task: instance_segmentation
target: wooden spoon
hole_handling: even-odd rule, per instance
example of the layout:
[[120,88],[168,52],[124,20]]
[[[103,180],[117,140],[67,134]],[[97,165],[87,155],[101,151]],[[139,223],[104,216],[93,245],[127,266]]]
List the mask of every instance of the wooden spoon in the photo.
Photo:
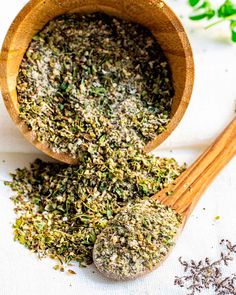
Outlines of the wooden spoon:
[[[159,200],[162,204],[172,208],[182,216],[182,222],[179,233],[183,228],[188,218],[195,207],[201,196],[204,191],[219,172],[230,160],[236,153],[236,117],[231,123],[209,148],[171,185],[157,193],[151,198]],[[152,269],[150,270],[139,272],[135,274],[129,274],[124,277],[120,276],[119,277],[105,269],[101,265],[96,259],[96,245],[99,241],[99,235],[95,244],[93,252],[94,262],[99,271],[109,278],[119,280],[132,279],[143,275],[157,268],[161,264],[154,265]],[[171,191],[171,196],[167,193]],[[177,234],[175,240],[176,240],[178,235]]]

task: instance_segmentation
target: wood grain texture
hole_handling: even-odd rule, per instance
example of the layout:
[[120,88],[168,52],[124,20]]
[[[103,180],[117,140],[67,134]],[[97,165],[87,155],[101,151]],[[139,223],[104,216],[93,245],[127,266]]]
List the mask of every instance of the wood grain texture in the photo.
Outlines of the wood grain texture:
[[188,169],[178,178],[174,184],[165,189],[153,196],[155,198],[159,200],[164,204],[173,208],[182,215],[185,221],[186,221],[199,200],[202,194],[216,176],[222,169],[233,157],[236,153],[236,117],[216,140]]
[[20,64],[32,38],[47,22],[61,14],[78,12],[81,13],[102,12],[139,23],[147,27],[153,34],[162,48],[169,62],[172,72],[175,91],[173,102],[171,115],[172,119],[168,126],[166,131],[159,135],[145,146],[144,151],[150,152],[166,139],[169,134],[174,130],[182,118],[187,108],[192,92],[194,77],[194,66],[192,52],[186,33],[181,23],[172,10],[164,3],[158,0],[50,0],[32,0],[21,11],[13,22],[8,32],[3,45],[0,57],[0,85],[5,104],[11,117],[26,139],[30,142],[37,148],[48,155],[58,160],[71,164],[76,164],[78,160],[70,158],[70,155],[54,152],[45,144],[38,141],[23,121],[19,119],[19,107],[17,99],[16,86],[16,81]]

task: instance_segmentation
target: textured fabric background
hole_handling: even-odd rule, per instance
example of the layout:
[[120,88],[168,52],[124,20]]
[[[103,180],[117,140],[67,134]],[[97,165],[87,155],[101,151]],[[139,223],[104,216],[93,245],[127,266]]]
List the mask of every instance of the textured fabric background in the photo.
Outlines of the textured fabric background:
[[[199,259],[208,256],[214,258],[221,254],[217,244],[221,238],[229,238],[236,244],[236,159],[234,158],[231,162],[217,178],[202,198],[189,220],[174,250],[168,259],[158,270],[143,278],[133,281],[120,283],[108,281],[99,275],[93,265],[85,269],[79,269],[75,264],[73,268],[78,275],[72,276],[52,270],[56,262],[49,259],[39,260],[22,246],[13,241],[12,228],[11,228],[14,217],[13,206],[10,200],[11,191],[3,185],[2,181],[9,178],[8,173],[19,167],[23,167],[27,165],[37,157],[47,158],[23,139],[9,117],[0,98],[0,214],[1,218],[0,227],[0,295],[46,295],[50,294],[67,295],[77,294],[82,295],[92,294],[105,295],[175,295],[187,294],[185,290],[173,286],[174,275],[182,275],[182,269],[177,260],[179,256],[189,259]],[[202,25],[188,21],[189,9],[184,0],[169,0],[168,2],[179,16],[183,17],[183,22],[189,34],[194,50],[196,69],[196,78],[193,96],[190,105],[184,118],[176,130],[156,151],[156,155],[165,155],[176,158],[181,162],[191,163],[207,146],[235,115],[236,90],[235,86],[236,78],[236,46],[228,41],[229,29],[224,25],[208,31],[202,30]],[[12,20],[26,2],[25,0],[0,1],[0,43],[1,43]],[[229,268],[230,273],[236,272],[236,264],[234,261]],[[201,294],[214,295],[212,290]],[[220,216],[219,220],[213,220],[216,215]]]

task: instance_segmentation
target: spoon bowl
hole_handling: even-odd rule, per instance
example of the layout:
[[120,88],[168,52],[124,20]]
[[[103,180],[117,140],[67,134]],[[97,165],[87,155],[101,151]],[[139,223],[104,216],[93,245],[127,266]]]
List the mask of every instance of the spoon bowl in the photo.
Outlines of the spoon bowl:
[[194,76],[194,66],[192,52],[188,38],[180,21],[171,9],[161,0],[85,0],[31,0],[20,12],[13,22],[6,36],[2,49],[0,57],[0,84],[3,97],[6,107],[11,117],[16,125],[27,140],[40,150],[53,158],[69,164],[75,164],[79,161],[64,153],[57,153],[52,151],[46,143],[40,142],[19,117],[19,104],[17,99],[16,82],[20,65],[23,57],[34,35],[38,32],[52,19],[60,15],[68,13],[85,13],[101,12],[141,24],[148,28],[153,34],[162,48],[167,58],[171,68],[175,92],[172,105],[171,117],[171,121],[164,132],[159,135],[145,146],[145,152],[149,152],[155,148],[166,139],[169,134],[175,129],[186,111],[192,91]]
[[[171,208],[175,212],[181,216],[181,223],[173,238],[173,242],[175,242],[179,234],[182,230],[193,209],[194,209],[202,194],[211,182],[220,171],[231,159],[236,153],[236,117],[231,123],[209,148],[173,183],[168,187],[162,190],[150,198],[158,201],[167,208]],[[154,264],[151,268],[144,268],[140,271],[134,273],[130,272],[123,275],[105,268],[101,262],[102,257],[98,251],[99,247],[98,246],[100,242],[107,238],[102,232],[97,238],[94,246],[93,255],[95,265],[101,273],[110,278],[117,280],[122,280],[133,279],[142,276],[155,269],[165,260],[173,247],[170,247],[167,254],[159,262]],[[117,215],[124,213],[126,217],[132,209],[133,208],[124,208],[122,212]],[[104,229],[105,232],[109,232],[109,229],[113,229],[111,220],[111,224]],[[113,235],[117,235],[117,227],[114,227]],[[127,243],[127,247],[129,247],[129,243]],[[126,252],[130,252],[128,248]],[[135,232],[137,229],[133,228]],[[140,251],[144,251],[141,248]],[[124,224],[124,229],[126,225]]]

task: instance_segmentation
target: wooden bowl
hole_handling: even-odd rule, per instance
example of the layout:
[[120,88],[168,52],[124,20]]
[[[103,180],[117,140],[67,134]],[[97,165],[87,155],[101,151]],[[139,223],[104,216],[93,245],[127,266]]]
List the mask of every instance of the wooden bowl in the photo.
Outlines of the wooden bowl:
[[78,162],[67,154],[53,152],[46,144],[39,142],[25,124],[19,117],[19,105],[17,100],[16,81],[20,64],[33,36],[44,27],[47,22],[59,15],[67,13],[90,13],[99,11],[102,12],[139,23],[147,27],[153,34],[162,48],[169,62],[172,72],[175,91],[171,114],[171,121],[167,127],[166,131],[159,135],[145,146],[145,152],[149,152],[155,148],[166,139],[169,134],[174,130],[182,118],[187,108],[192,91],[194,78],[194,65],[191,47],[185,31],[180,21],[171,9],[162,0],[55,0],[31,0],[20,12],[13,22],[5,38],[0,57],[0,85],[5,104],[11,117],[24,136],[30,142],[37,148],[48,155],[58,160],[71,164]]

